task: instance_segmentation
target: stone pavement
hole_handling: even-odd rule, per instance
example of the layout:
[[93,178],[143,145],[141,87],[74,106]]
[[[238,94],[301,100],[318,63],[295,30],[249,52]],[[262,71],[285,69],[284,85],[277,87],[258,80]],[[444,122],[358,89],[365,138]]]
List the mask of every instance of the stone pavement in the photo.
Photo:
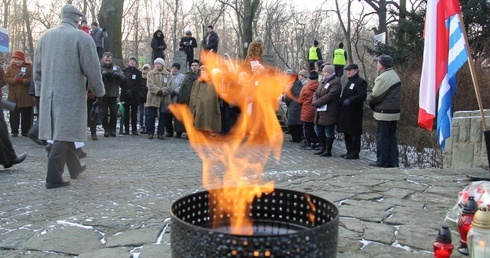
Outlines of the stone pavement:
[[[46,153],[44,148],[36,145],[26,137],[12,138],[17,153],[28,152],[26,161],[9,169],[0,170],[1,193],[0,204],[0,257],[171,257],[170,238],[171,233],[169,212],[171,204],[179,198],[194,192],[203,190],[201,183],[201,161],[185,139],[168,138],[163,141],[155,139],[150,140],[143,136],[120,136],[108,138],[100,137],[98,141],[88,141],[84,149],[89,156],[82,160],[89,168],[67,188],[45,189],[46,163]],[[298,143],[290,143],[286,137],[280,162],[269,162],[265,170],[265,179],[276,181],[276,187],[306,192],[322,197],[336,204],[340,212],[340,225],[337,257],[432,257],[432,244],[448,210],[452,208],[457,200],[457,194],[469,183],[464,179],[466,174],[487,175],[487,171],[479,170],[380,169],[368,166],[370,154],[362,153],[361,160],[345,160],[338,157],[344,151],[339,148],[334,148],[334,157],[320,158],[310,151],[298,150]],[[459,235],[453,228],[453,245],[458,246]],[[452,257],[464,257],[455,250]],[[65,178],[70,178],[65,170]]]

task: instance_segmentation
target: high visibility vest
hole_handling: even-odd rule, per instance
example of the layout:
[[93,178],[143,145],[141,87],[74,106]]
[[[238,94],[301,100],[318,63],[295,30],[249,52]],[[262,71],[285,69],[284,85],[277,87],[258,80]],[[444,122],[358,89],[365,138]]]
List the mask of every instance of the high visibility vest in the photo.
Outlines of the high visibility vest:
[[315,61],[319,59],[317,52],[317,47],[313,46],[309,49],[309,60],[315,60]]
[[334,57],[333,64],[336,65],[345,65],[346,63],[345,54],[345,50],[340,48],[334,51]]

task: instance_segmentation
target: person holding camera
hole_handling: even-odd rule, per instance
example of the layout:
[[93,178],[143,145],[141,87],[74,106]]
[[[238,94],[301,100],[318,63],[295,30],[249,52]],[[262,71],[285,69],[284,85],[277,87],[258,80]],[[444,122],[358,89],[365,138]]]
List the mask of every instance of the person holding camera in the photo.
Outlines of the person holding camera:
[[99,59],[101,59],[103,55],[104,51],[105,40],[108,36],[108,32],[107,34],[106,28],[100,28],[97,22],[93,22],[91,25],[91,29],[90,34],[92,37],[95,43]]
[[12,136],[17,138],[19,131],[19,123],[22,130],[22,135],[26,136],[32,124],[33,107],[35,106],[35,99],[29,93],[32,69],[32,63],[27,61],[26,61],[24,52],[18,50],[13,52],[11,64],[7,68],[5,74],[5,81],[8,85],[8,95],[7,100],[16,103],[16,108],[10,112],[10,124]]
[[[125,76],[120,67],[112,63],[112,52],[105,52],[103,55],[101,65],[101,72],[104,84],[105,94],[100,105],[100,107],[102,118],[102,123],[104,130],[104,137],[110,137],[108,136],[116,137],[117,112],[117,100],[119,96],[119,88],[121,84],[125,82]],[[111,118],[108,120],[109,113]]]

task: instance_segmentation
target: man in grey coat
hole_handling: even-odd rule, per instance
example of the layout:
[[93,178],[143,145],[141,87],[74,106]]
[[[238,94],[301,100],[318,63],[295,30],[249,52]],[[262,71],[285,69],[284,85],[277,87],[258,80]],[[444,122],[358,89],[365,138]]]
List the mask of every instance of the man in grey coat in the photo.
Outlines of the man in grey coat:
[[99,98],[105,94],[104,86],[102,81],[95,44],[91,37],[81,30],[77,29],[83,15],[76,7],[70,4],[62,6],[61,13],[62,21],[57,27],[47,30],[40,38],[37,44],[35,52],[34,75],[36,96],[40,96],[40,105],[39,138],[46,140],[54,140],[48,159],[46,183],[46,188],[54,188],[70,185],[70,180],[63,180],[64,167],[66,162],[71,179],[76,179],[80,173],[84,171],[86,167],[81,165],[77,153],[74,142],[79,141],[86,141],[87,113],[86,99],[87,97],[86,78],[93,89],[95,96]]

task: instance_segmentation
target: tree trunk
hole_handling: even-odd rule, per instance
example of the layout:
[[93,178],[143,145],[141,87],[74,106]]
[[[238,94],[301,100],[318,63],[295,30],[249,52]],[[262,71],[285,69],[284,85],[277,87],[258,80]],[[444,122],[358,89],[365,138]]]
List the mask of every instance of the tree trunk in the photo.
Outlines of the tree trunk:
[[34,47],[32,33],[31,29],[29,13],[27,7],[27,0],[23,0],[23,5],[22,9],[23,17],[26,29],[26,32],[28,40],[28,47],[29,47],[28,51],[32,56],[34,52]]
[[3,0],[4,15],[3,24],[4,27],[7,28],[7,25],[9,21],[8,19],[9,15],[9,9],[11,0]]
[[175,4],[173,12],[173,24],[172,29],[173,47],[173,51],[175,51],[178,49],[177,44],[178,44],[177,37],[177,26],[178,16],[179,4],[179,0],[175,0]]
[[122,60],[122,41],[121,43],[122,35],[121,31],[122,25],[123,1],[117,0],[103,0],[100,10],[98,14],[98,18],[100,27],[106,29],[109,37],[105,39],[105,51],[109,51],[113,54],[113,58]]
[[[243,51],[243,58],[245,58],[247,54],[248,46],[252,41],[253,32],[252,30],[253,20],[257,11],[258,7],[260,4],[260,0],[244,0],[243,4],[244,6],[244,11],[243,15],[244,19],[243,22],[243,26],[242,45],[244,46]],[[247,47],[245,47],[245,43],[247,43]]]

